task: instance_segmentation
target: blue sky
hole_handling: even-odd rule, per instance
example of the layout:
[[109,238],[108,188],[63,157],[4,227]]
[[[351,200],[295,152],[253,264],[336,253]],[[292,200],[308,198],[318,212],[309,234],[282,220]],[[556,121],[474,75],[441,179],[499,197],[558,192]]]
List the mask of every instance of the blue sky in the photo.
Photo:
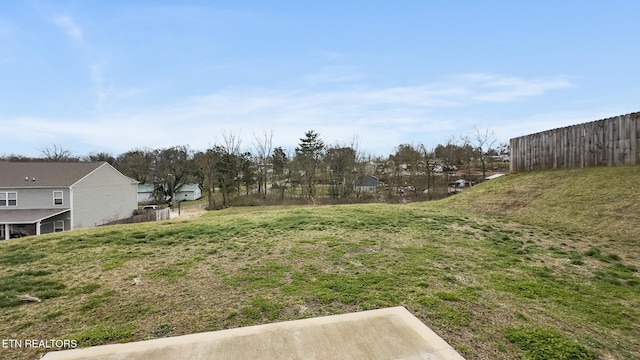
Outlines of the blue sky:
[[386,156],[399,144],[410,143],[431,146],[474,133],[474,128],[494,130],[499,141],[548,129],[640,111],[640,40],[636,17],[640,12],[639,1],[327,1],[68,1],[10,0],[0,3],[0,126],[3,130],[0,154],[40,155],[39,149],[56,143],[78,155],[105,151],[116,155],[135,148],[186,145],[198,151],[222,141],[224,132],[239,136],[245,149],[251,149],[255,134],[273,131],[273,145],[293,149],[306,130],[317,130],[327,144],[348,143],[356,137],[360,151]]

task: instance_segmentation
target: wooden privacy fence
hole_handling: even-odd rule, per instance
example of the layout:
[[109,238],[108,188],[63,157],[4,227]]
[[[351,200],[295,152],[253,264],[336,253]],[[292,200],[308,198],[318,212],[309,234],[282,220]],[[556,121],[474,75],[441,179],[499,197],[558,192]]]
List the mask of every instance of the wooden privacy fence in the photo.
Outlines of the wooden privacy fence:
[[510,172],[516,172],[560,168],[577,168],[595,166],[609,166],[631,164],[640,164],[640,112],[639,112],[547,131],[510,139]]
[[125,224],[146,222],[150,222],[166,220],[170,219],[170,208],[165,208],[163,209],[153,210],[149,210],[135,211],[138,213],[131,217],[110,222],[102,225],[108,225]]

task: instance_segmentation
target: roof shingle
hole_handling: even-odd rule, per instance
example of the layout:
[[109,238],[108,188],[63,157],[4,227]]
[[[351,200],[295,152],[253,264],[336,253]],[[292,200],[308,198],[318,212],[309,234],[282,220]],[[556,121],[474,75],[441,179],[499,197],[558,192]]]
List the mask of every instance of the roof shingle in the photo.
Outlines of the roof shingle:
[[0,188],[22,188],[45,187],[67,187],[72,185],[79,180],[104,164],[104,162],[89,163],[85,162],[72,163],[54,162],[22,162],[0,161]]

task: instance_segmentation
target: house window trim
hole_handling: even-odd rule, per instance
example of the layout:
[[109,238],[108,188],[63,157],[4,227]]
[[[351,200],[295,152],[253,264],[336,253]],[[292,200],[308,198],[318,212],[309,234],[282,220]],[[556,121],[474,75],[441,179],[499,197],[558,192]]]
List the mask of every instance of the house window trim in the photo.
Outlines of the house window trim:
[[56,232],[60,232],[65,231],[64,220],[55,220],[53,226],[53,231]]
[[[63,191],[53,191],[53,206],[64,206],[64,195]],[[58,198],[60,201],[59,205],[58,203],[57,205],[56,201]],[[56,193],[58,193],[61,195],[58,197],[56,197]]]
[[[0,199],[0,207],[17,207],[18,205],[18,199],[17,192],[13,191],[3,191],[5,192],[0,192],[0,195],[3,195],[3,199]],[[13,199],[10,198],[9,194],[13,194],[15,195]],[[11,202],[15,202],[12,205]]]

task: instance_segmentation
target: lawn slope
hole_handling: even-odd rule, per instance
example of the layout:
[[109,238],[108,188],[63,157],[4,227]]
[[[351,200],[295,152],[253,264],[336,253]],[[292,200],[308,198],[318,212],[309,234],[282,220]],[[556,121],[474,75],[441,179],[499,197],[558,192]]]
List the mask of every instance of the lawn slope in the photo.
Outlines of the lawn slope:
[[487,182],[441,202],[449,208],[480,214],[506,216],[512,219],[533,224],[604,236],[612,239],[636,241],[640,238],[640,165],[629,166],[550,170],[508,175]]
[[[75,339],[83,346],[132,341],[393,306],[404,306],[469,359],[596,359],[640,359],[640,255],[632,234],[637,223],[615,236],[586,221],[584,226],[563,226],[570,221],[545,214],[553,223],[531,216],[545,207],[565,211],[561,205],[543,205],[545,191],[519,189],[518,180],[545,176],[541,173],[505,177],[501,181],[489,182],[444,201],[398,205],[379,204],[282,208],[236,208],[208,213],[197,219],[106,227],[0,242],[0,333],[4,339]],[[0,348],[1,359],[36,359],[42,350]],[[506,191],[534,194],[506,210],[496,210],[510,201]],[[554,172],[555,185],[546,187],[561,194],[562,183],[571,180],[560,172]],[[628,214],[600,199],[615,219],[624,219]],[[38,303],[17,300],[24,293],[43,299]],[[576,221],[584,221],[594,209],[575,214]],[[490,194],[492,210],[482,198]],[[636,175],[635,168],[618,168]],[[624,189],[610,189],[622,197]]]

